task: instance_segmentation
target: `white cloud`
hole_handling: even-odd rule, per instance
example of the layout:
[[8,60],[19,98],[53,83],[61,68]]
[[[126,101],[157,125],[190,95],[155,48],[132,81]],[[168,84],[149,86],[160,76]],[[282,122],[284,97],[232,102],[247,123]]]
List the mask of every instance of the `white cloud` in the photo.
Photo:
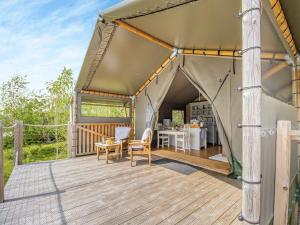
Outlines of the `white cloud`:
[[[26,0],[11,0],[9,1],[0,1],[0,68],[0,83],[8,79],[14,74],[20,74],[27,75],[33,89],[43,88],[46,81],[54,80],[62,70],[64,66],[72,68],[74,73],[74,78],[77,78],[92,32],[99,10],[111,2],[107,0],[100,0],[82,1],[78,0],[72,1],[40,0],[24,1]],[[61,5],[54,5],[59,3]]]

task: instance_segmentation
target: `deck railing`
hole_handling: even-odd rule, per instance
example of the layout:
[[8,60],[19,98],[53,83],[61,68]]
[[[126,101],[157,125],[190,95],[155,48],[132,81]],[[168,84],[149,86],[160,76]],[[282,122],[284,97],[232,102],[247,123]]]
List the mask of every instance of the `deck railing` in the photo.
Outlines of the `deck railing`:
[[76,146],[76,156],[80,156],[84,155],[95,154],[95,144],[96,142],[100,142],[103,137],[114,137],[115,135],[115,128],[118,127],[131,127],[130,123],[94,123],[90,124],[84,123],[78,123],[80,124],[76,124],[76,142],[75,140]]

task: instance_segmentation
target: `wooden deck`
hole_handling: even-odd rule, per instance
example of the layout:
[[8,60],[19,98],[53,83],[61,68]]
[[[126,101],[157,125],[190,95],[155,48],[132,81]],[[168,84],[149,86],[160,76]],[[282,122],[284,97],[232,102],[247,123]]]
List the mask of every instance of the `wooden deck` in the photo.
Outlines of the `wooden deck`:
[[165,159],[155,160],[152,167],[148,167],[146,160],[139,161],[136,167],[130,167],[130,163],[126,158],[119,162],[110,161],[107,166],[104,160],[97,161],[95,155],[73,159],[30,164],[16,167],[5,188],[5,203],[0,204],[0,224],[82,224],[86,225],[97,224],[198,224],[206,225],[211,224],[240,224],[237,217],[241,209],[241,191],[237,182],[228,178],[201,170],[187,165]]
[[185,163],[205,169],[226,175],[227,175],[231,174],[232,170],[230,164],[224,162],[208,159],[211,156],[219,153],[219,150],[215,147],[211,147],[206,150],[196,151],[199,153],[192,152],[191,154],[187,153],[185,155],[183,151],[181,151],[175,152],[173,148],[167,149],[168,148],[161,149],[157,149],[153,151],[153,154],[162,157],[174,160]]

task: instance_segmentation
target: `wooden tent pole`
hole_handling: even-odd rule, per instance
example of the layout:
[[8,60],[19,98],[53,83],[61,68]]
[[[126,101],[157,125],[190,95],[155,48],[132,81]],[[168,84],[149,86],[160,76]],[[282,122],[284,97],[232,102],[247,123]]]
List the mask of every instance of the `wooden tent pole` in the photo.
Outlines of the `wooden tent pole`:
[[156,71],[152,74],[150,76],[145,82],[138,90],[135,94],[135,96],[138,96],[146,87],[150,85],[150,84],[156,77],[160,75],[160,74],[167,65],[176,58],[176,55],[174,51],[167,59],[163,61],[163,62]]
[[278,26],[282,34],[282,35],[290,49],[294,56],[298,55],[297,54],[297,51],[295,43],[291,33],[289,27],[288,23],[286,19],[282,8],[279,0],[269,0],[271,7],[272,10]]
[[264,81],[268,79],[278,72],[282,70],[287,67],[288,67],[288,62],[285,61],[285,62],[280,63],[275,66],[271,68],[262,75],[262,81]]
[[[233,58],[233,57],[238,59],[242,57],[241,50],[226,50],[208,49],[179,49],[177,54],[188,55],[203,56],[212,57],[229,58]],[[288,55],[283,53],[261,52],[261,58],[262,60],[279,61],[285,61],[288,59]]]
[[119,94],[106,92],[97,91],[89,90],[81,90],[80,93],[83,94],[94,95],[99,96],[112,97],[119,98],[130,99],[130,96],[128,95]]
[[242,195],[242,211],[239,219],[243,221],[243,224],[260,224],[260,206],[261,170],[261,33],[260,25],[261,13],[261,4],[260,0],[242,0],[242,27],[243,49],[242,86],[243,84],[242,93],[242,124],[239,125],[242,129],[243,170],[242,175],[243,186]]
[[120,20],[117,20],[113,22],[115,23],[120,27],[141,37],[148,40],[165,48],[171,50],[175,49],[174,48],[173,46],[145,32],[125,22]]

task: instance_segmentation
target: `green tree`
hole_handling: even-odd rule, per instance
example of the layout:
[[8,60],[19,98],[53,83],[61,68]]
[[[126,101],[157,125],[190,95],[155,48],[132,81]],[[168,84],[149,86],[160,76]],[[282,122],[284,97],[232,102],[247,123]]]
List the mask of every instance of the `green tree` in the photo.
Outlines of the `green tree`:
[[51,82],[47,83],[47,90],[49,94],[49,98],[50,108],[49,115],[54,123],[67,123],[69,120],[69,113],[70,103],[73,93],[74,83],[72,75],[72,70],[70,69],[64,68],[56,80]]

